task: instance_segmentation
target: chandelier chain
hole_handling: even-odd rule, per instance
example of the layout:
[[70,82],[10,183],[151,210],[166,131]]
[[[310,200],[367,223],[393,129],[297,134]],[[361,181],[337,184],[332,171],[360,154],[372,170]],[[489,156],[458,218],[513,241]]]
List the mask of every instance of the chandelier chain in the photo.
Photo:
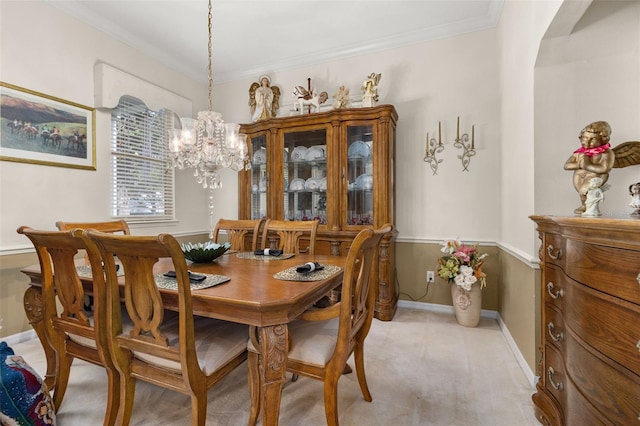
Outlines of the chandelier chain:
[[212,49],[212,4],[211,0],[209,0],[208,5],[208,110],[212,112],[212,88],[213,84]]

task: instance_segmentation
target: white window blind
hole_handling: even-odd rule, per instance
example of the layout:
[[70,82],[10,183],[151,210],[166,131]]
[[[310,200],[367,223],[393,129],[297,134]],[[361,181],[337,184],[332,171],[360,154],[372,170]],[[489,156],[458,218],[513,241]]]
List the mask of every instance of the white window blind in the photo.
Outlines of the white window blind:
[[113,218],[122,218],[132,221],[158,221],[174,219],[174,169],[168,166],[168,128],[175,114],[167,110],[154,111],[149,109],[144,102],[134,97],[125,95],[121,97],[118,106],[112,110],[111,117],[112,130],[111,161],[111,208]]

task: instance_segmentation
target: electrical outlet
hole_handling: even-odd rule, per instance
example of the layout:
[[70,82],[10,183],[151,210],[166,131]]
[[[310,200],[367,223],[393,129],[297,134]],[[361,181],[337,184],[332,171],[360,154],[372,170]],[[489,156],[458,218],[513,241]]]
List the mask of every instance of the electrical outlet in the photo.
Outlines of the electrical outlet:
[[427,282],[433,282],[435,279],[434,271],[427,270]]

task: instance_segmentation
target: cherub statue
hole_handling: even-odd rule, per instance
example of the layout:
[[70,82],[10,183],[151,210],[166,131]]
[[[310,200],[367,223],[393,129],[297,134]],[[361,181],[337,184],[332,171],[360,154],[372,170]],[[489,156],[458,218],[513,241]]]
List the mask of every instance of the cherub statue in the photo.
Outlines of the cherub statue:
[[565,163],[564,170],[574,170],[573,179],[574,187],[579,194],[581,201],[581,205],[573,211],[577,214],[585,213],[587,196],[591,179],[595,177],[602,179],[601,185],[605,184],[612,168],[621,168],[632,165],[640,164],[640,142],[626,142],[612,148],[610,144],[611,126],[605,121],[596,121],[583,128],[579,136],[581,147],[575,151]]
[[347,108],[350,103],[349,93],[349,89],[345,88],[345,86],[340,86],[337,92],[333,96],[333,108],[338,109]]
[[252,116],[252,121],[266,120],[275,117],[279,108],[280,89],[276,86],[271,86],[271,78],[267,75],[261,75],[258,82],[252,83],[249,90],[249,103]]
[[640,216],[640,182],[638,182],[629,186],[629,194],[631,195],[632,199],[629,205],[635,210],[631,214],[631,216]]
[[378,100],[377,88],[382,74],[371,73],[363,83],[362,87],[363,97],[362,103],[362,107],[371,107],[375,106]]

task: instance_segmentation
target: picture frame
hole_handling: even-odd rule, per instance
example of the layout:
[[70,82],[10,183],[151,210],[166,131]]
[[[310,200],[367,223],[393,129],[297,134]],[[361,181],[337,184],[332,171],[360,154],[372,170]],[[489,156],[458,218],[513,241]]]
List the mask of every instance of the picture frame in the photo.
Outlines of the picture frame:
[[91,170],[96,170],[95,129],[95,109],[90,107],[27,89],[0,81],[0,160],[33,164]]

